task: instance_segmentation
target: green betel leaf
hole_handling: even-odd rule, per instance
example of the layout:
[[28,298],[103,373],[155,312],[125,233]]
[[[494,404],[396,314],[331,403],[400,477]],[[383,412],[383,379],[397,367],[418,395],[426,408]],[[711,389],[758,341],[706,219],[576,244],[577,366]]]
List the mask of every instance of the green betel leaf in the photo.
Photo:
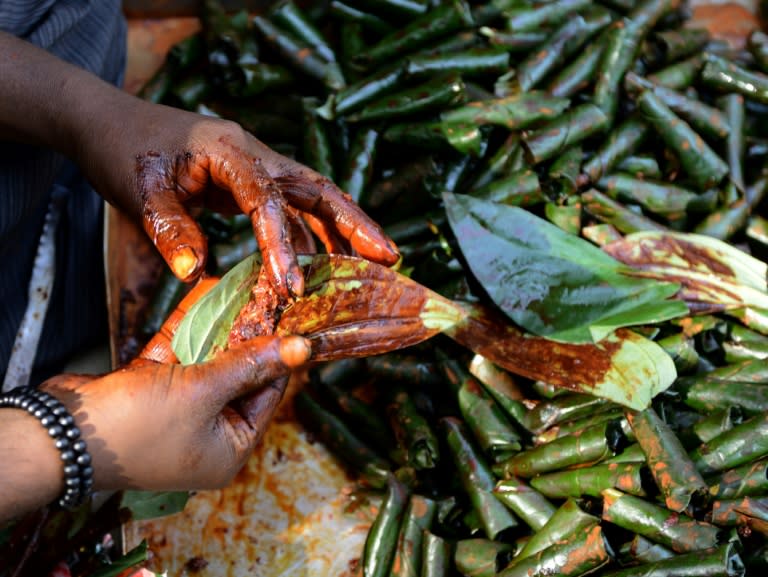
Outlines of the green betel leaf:
[[260,255],[256,252],[239,263],[223,276],[219,282],[193,305],[182,320],[171,343],[174,353],[182,364],[190,364],[210,359],[216,351],[225,348],[230,330],[234,320],[249,298],[251,288],[257,279],[260,265]]
[[660,232],[638,232],[606,245],[604,251],[633,268],[631,274],[639,277],[678,282],[682,285],[678,297],[689,304],[696,312],[712,312],[738,309],[743,307],[768,308],[768,288],[766,278],[768,267],[765,263],[724,242],[709,236],[688,233]]
[[120,504],[120,508],[126,508],[131,512],[131,516],[133,520],[151,519],[174,514],[183,510],[189,498],[189,493],[185,491],[163,491],[159,492],[145,491],[125,491],[122,496]]
[[653,397],[669,387],[678,376],[672,358],[657,344],[628,329],[619,329],[598,343],[564,343],[523,333],[503,315],[478,304],[466,304],[467,317],[446,331],[449,336],[467,348],[513,373],[559,387],[591,394],[637,410],[646,408]]
[[[360,258],[340,255],[299,255],[299,262],[305,273],[305,295],[283,310],[276,330],[277,334],[299,334],[312,340],[313,360],[324,360],[380,354],[415,344],[431,337],[460,321],[466,313],[460,306],[393,270]],[[241,262],[228,273],[188,311],[180,324],[172,343],[175,354],[183,364],[205,361],[226,347],[233,322],[249,299],[251,289],[258,277],[259,258],[255,254]]]
[[446,192],[444,199],[449,222],[471,270],[493,301],[516,323],[532,333],[555,340],[574,343],[598,341],[619,327],[658,322],[687,314],[687,307],[681,302],[669,299],[677,293],[680,284],[630,277],[626,267],[597,247],[522,209]]
[[393,270],[360,258],[340,255],[301,256],[299,260],[305,272],[305,295],[285,309],[278,324],[277,334],[301,334],[312,341],[312,358],[316,360],[329,360],[357,356],[377,355],[419,343],[452,326],[463,319],[466,313],[462,307]]

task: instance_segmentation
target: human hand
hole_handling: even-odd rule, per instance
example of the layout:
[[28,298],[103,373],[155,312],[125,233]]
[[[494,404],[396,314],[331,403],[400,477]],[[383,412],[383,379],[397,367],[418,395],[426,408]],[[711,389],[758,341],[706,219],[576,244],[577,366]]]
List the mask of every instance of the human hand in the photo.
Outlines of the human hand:
[[262,435],[281,397],[291,370],[307,361],[310,351],[308,341],[300,337],[264,337],[255,338],[218,354],[214,359],[206,363],[184,366],[160,363],[144,359],[136,361],[126,368],[98,377],[79,375],[59,375],[45,382],[43,389],[59,398],[74,416],[93,459],[95,489],[185,490],[219,488],[227,485],[243,465]]
[[[273,284],[281,298],[289,298],[303,294],[304,279],[295,257],[291,231],[296,222],[294,209],[302,215],[330,252],[357,253],[361,256],[386,265],[393,265],[398,257],[397,249],[378,226],[350,198],[328,179],[297,162],[275,152],[235,123],[143,101],[130,97],[116,120],[95,122],[81,137],[79,156],[97,190],[109,200],[140,218],[146,231],[175,274],[183,280],[193,280],[203,272],[206,256],[206,242],[201,230],[187,210],[192,204],[202,204],[217,210],[238,209],[249,216]],[[115,117],[115,107],[110,107],[108,116]]]

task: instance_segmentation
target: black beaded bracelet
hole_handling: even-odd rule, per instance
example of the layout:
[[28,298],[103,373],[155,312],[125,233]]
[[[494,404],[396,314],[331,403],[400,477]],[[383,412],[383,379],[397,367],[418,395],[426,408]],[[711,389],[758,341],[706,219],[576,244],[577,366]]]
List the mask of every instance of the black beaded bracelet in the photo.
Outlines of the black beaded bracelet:
[[60,453],[64,466],[64,493],[58,500],[58,504],[65,509],[75,509],[90,495],[93,483],[93,472],[90,455],[87,450],[86,442],[81,438],[80,430],[76,425],[73,417],[59,400],[47,393],[32,387],[19,387],[8,392],[0,393],[0,407],[23,409],[39,420],[53,440]]

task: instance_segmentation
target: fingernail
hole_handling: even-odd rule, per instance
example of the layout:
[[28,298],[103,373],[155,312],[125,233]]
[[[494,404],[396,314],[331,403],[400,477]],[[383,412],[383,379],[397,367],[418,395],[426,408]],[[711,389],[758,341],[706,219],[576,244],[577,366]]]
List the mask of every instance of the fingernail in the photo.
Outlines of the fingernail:
[[308,339],[298,336],[290,336],[282,339],[279,346],[280,358],[285,365],[292,368],[300,366],[308,360],[311,354],[311,345]]
[[288,273],[286,281],[288,290],[293,298],[300,298],[304,293],[304,277],[302,271],[300,270],[293,270]]
[[187,246],[183,246],[176,250],[172,255],[170,265],[172,270],[177,277],[182,280],[187,280],[195,273],[199,263],[199,259],[193,249]]

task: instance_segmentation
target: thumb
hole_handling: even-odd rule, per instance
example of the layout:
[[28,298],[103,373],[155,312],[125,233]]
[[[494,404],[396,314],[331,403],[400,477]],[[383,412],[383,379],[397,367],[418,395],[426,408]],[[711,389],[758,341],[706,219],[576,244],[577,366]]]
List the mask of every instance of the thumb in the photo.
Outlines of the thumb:
[[280,337],[274,336],[260,336],[248,340],[220,353],[211,361],[186,367],[192,374],[187,376],[192,378],[209,396],[209,402],[222,406],[239,397],[262,388],[279,379],[288,375],[290,371],[304,364],[310,357],[311,349],[309,341],[303,337],[295,336]]

